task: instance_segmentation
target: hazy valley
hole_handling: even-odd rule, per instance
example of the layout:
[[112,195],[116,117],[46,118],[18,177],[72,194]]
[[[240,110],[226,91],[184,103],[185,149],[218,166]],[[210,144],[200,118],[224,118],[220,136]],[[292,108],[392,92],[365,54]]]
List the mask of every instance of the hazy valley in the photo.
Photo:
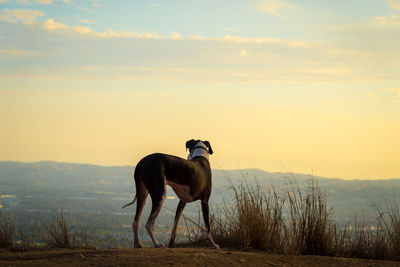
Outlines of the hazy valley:
[[[130,201],[135,191],[133,180],[133,166],[125,166],[108,167],[92,165],[50,162],[24,163],[17,162],[0,162],[0,204],[1,210],[9,211],[16,223],[20,237],[27,239],[31,238],[37,242],[45,242],[46,230],[41,226],[51,219],[56,209],[63,208],[66,212],[68,222],[77,236],[86,233],[88,241],[100,248],[115,247],[130,247],[132,239],[131,224],[134,216],[135,206],[123,210],[119,208],[124,204]],[[400,188],[400,179],[380,180],[347,180],[319,177],[315,177],[328,195],[329,205],[334,208],[335,217],[340,225],[351,224],[355,216],[366,219],[372,222],[376,216],[374,205],[381,206],[385,205],[385,201],[394,199]],[[310,175],[287,173],[271,173],[256,169],[246,169],[244,170],[213,170],[213,191],[210,203],[214,212],[218,212],[218,208],[224,201],[227,206],[232,201],[233,197],[230,186],[244,180],[250,184],[257,180],[264,189],[273,186],[278,190],[286,183],[296,181],[300,187],[307,185]],[[167,209],[163,209],[156,223],[156,231],[161,241],[167,241],[172,226],[174,213]],[[196,221],[199,209],[199,204],[195,202],[186,206],[184,215]],[[165,207],[175,210],[178,201],[172,189],[169,188]],[[149,198],[142,219],[142,224],[146,221],[151,204]],[[185,238],[185,224],[183,219],[180,224],[180,239]],[[141,233],[144,239],[149,240],[142,227]]]

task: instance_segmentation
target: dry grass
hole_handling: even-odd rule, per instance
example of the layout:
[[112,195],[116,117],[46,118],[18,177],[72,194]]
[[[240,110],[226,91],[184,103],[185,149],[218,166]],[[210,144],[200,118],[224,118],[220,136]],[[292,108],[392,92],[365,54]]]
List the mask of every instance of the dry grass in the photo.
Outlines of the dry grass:
[[52,247],[63,248],[70,248],[71,246],[70,229],[66,221],[65,215],[65,211],[61,208],[60,211],[56,211],[54,214],[54,221],[48,222],[47,224],[43,224],[43,225],[47,231],[50,237],[48,241],[48,245]]
[[[217,209],[212,216],[211,229],[215,241],[223,247],[248,248],[290,254],[315,255],[326,255],[375,259],[381,259],[400,260],[400,215],[398,203],[394,202],[386,205],[385,212],[377,208],[378,217],[373,225],[369,223],[354,221],[354,225],[340,229],[336,224],[333,217],[333,209],[328,207],[327,197],[315,179],[311,178],[303,190],[296,182],[289,182],[279,191],[272,187],[264,189],[256,182],[251,186],[243,180],[240,184],[232,187],[234,198],[233,202],[224,202],[223,206]],[[200,243],[202,230],[199,222],[195,223],[191,220],[191,227],[187,226],[188,231],[189,243]],[[187,218],[184,222],[188,225]]]
[[397,201],[392,201],[390,202],[386,201],[385,211],[383,211],[377,207],[375,208],[379,214],[378,223],[378,229],[381,234],[385,238],[386,244],[385,248],[387,248],[388,253],[386,253],[384,258],[389,258],[395,260],[400,260],[400,216],[399,205]]
[[221,219],[215,220],[215,225],[214,229],[217,240],[223,243],[229,242],[230,244],[244,248],[253,248],[270,251],[282,251],[284,242],[283,237],[283,223],[282,208],[284,204],[284,199],[279,198],[274,188],[270,188],[267,192],[263,192],[259,184],[251,185],[243,183],[236,187],[232,187],[235,197],[234,201],[235,205],[229,209],[225,209],[223,213],[229,217],[229,224],[222,224]]
[[10,215],[2,211],[0,211],[0,248],[11,248],[13,245],[13,240],[15,228],[15,226]]
[[47,240],[48,246],[55,248],[93,248],[93,246],[88,242],[87,235],[86,231],[83,231],[72,233],[71,228],[68,224],[65,215],[65,211],[61,208],[59,211],[55,210],[53,220],[45,224],[43,222],[42,224],[47,231],[49,235],[48,242]]
[[311,179],[304,193],[300,189],[298,185],[294,183],[290,183],[286,188],[286,194],[288,201],[289,217],[285,233],[288,243],[286,248],[287,252],[312,255],[330,255],[334,252],[333,242],[335,234],[335,226],[332,220],[332,212],[327,205],[327,197],[322,191],[317,181],[313,179]]

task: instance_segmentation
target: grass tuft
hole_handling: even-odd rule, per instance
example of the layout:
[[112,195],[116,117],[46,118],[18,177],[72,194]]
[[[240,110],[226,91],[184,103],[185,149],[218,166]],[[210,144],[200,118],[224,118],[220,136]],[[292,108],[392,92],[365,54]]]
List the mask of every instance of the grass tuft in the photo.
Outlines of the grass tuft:
[[60,211],[55,211],[54,216],[54,221],[51,221],[46,224],[43,224],[43,225],[47,231],[50,237],[48,241],[48,245],[51,247],[60,248],[70,248],[71,246],[70,229],[66,221],[65,215],[65,211],[61,208]]

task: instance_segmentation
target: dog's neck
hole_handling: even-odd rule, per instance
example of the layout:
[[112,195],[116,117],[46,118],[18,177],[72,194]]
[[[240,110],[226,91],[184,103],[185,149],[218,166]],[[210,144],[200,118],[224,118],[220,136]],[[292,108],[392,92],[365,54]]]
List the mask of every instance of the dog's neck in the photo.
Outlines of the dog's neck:
[[196,146],[191,153],[190,152],[187,159],[190,160],[191,160],[196,157],[203,157],[209,160],[209,154],[208,149],[204,146],[206,145],[200,144],[202,145],[196,145]]

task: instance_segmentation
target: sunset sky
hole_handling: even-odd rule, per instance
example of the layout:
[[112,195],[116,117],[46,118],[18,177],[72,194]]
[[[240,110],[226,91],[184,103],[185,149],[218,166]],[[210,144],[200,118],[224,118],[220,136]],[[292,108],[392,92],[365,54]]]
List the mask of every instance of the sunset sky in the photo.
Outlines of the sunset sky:
[[229,0],[167,0],[112,0],[0,0],[0,160],[31,161],[47,160],[108,165],[135,165],[146,153],[161,152],[186,157],[185,142],[191,138],[209,140],[215,152],[211,159],[212,167],[218,169],[256,168],[276,172],[296,172],[349,179],[377,179],[400,178],[400,0],[332,0],[328,1],[306,0]]

